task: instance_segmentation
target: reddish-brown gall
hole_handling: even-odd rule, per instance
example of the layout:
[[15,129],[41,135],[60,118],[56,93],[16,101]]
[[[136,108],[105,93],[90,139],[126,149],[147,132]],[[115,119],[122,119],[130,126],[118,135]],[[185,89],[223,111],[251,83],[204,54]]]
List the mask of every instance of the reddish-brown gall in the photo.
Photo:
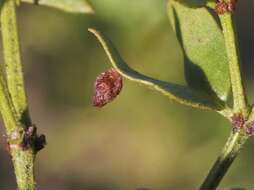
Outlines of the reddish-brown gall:
[[100,74],[96,79],[94,86],[94,92],[93,101],[93,105],[97,107],[102,107],[116,98],[117,95],[121,92],[122,86],[122,76],[114,69],[110,69]]

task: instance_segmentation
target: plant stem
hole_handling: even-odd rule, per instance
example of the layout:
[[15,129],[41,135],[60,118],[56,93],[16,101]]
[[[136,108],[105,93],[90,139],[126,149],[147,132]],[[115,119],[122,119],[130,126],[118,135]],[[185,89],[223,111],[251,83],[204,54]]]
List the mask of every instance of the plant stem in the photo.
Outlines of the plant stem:
[[247,116],[248,112],[247,103],[247,101],[243,85],[241,74],[239,54],[238,45],[236,39],[235,29],[234,24],[232,17],[233,17],[231,13],[226,13],[219,16],[222,25],[225,42],[229,63],[229,67],[231,80],[233,96],[234,106],[234,110],[236,113],[240,112]]
[[[28,150],[24,151],[22,148],[18,147],[13,149],[12,148],[10,149],[14,166],[18,186],[20,190],[34,190],[35,188],[35,184],[33,174],[33,164],[35,155],[34,154],[32,150]],[[11,136],[15,135],[15,139],[11,139],[11,140],[15,140],[17,144],[22,141],[22,133],[23,129],[21,123],[16,119],[17,117],[15,110],[9,95],[7,87],[4,80],[3,79],[3,74],[1,71],[0,80],[0,108],[4,121],[8,137],[13,137]]]
[[242,133],[237,132],[231,134],[224,147],[221,154],[216,161],[210,171],[208,175],[203,183],[200,188],[200,190],[215,190],[228,170],[230,166],[240,151],[246,141],[247,141],[248,137],[241,134]]
[[18,33],[16,17],[16,9],[15,0],[7,0],[3,7],[1,15],[2,35],[3,45],[3,49],[5,65],[6,79],[8,88],[16,111],[22,123],[27,126],[31,126],[31,120],[28,113],[27,99],[26,97],[24,83],[22,63],[21,62],[20,47]]
[[16,178],[19,190],[35,190],[34,170],[34,162],[35,156],[32,150],[28,150],[24,151],[23,150],[19,148],[20,149],[15,149],[11,150],[12,159],[14,166]]
[[7,87],[4,80],[2,70],[0,73],[0,110],[5,124],[7,135],[10,136],[14,131],[18,131],[22,130],[21,124],[19,122],[17,118],[16,112],[11,100]]
[[[35,186],[33,170],[33,166],[35,155],[34,151],[32,149],[28,149],[24,150],[20,145],[23,140],[23,136],[26,128],[31,125],[31,121],[28,115],[28,111],[24,85],[23,75],[20,54],[20,50],[19,43],[16,20],[16,9],[15,0],[5,0],[2,8],[0,17],[3,42],[4,56],[6,74],[6,78],[4,75],[3,68],[1,69],[0,84],[0,105],[1,113],[3,117],[10,145],[10,151],[12,158],[13,163],[16,176],[17,183],[19,190],[34,190]],[[5,77],[8,83],[4,82]]]

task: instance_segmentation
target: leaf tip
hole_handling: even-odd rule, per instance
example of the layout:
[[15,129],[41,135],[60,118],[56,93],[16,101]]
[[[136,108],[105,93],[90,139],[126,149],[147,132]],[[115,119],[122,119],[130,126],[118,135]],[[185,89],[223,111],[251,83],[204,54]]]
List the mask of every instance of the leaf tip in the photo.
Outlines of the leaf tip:
[[88,31],[94,35],[94,36],[98,38],[100,36],[100,32],[94,28],[88,28]]
[[88,28],[88,31],[92,33],[96,33],[96,30],[93,28]]

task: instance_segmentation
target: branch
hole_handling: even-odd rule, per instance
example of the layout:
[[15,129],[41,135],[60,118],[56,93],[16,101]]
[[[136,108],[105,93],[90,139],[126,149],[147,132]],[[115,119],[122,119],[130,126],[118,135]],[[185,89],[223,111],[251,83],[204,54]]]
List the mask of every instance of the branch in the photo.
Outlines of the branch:
[[17,183],[19,190],[35,190],[35,185],[33,171],[33,167],[35,152],[32,147],[27,148],[22,146],[24,142],[26,131],[31,124],[31,121],[28,115],[26,98],[24,84],[20,53],[19,41],[18,37],[16,19],[16,6],[14,0],[6,0],[2,8],[1,15],[1,26],[3,42],[4,56],[6,75],[7,84],[6,84],[4,75],[3,68],[1,68],[0,79],[0,103],[1,113],[3,117],[8,137],[8,141],[9,145],[17,181]]
[[24,125],[31,126],[31,120],[28,114],[28,109],[27,100],[25,92],[23,73],[22,62],[21,64],[20,48],[16,18],[16,8],[14,0],[7,0],[2,9],[1,17],[2,31],[3,49],[5,65],[4,69],[6,73],[6,79],[8,88],[16,111],[18,116]]
[[215,163],[214,164],[208,175],[203,183],[200,188],[200,190],[215,190],[228,170],[234,160],[247,140],[248,138],[247,136],[243,135],[238,132],[231,134],[222,152]]
[[226,48],[229,62],[229,65],[230,75],[232,87],[234,106],[234,110],[236,113],[240,113],[240,112],[244,114],[244,116],[247,116],[248,112],[248,105],[244,88],[242,80],[240,65],[239,52],[236,40],[235,30],[233,21],[231,13],[227,13],[219,15],[220,20],[222,25]]

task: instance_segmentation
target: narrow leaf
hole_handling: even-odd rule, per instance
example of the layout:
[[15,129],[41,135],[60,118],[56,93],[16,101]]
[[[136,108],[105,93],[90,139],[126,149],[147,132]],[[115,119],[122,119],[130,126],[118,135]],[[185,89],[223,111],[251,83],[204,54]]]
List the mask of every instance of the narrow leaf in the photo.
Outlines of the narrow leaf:
[[231,88],[227,55],[225,45],[224,38],[221,29],[212,14],[205,8],[199,8],[193,9],[173,0],[170,0],[168,8],[170,20],[175,31],[179,42],[182,47],[184,56],[185,76],[187,82],[190,87],[196,90],[206,93],[215,98],[226,101]]
[[100,42],[104,49],[113,67],[122,75],[130,80],[150,87],[153,89],[158,91],[179,103],[190,106],[203,109],[213,109],[218,111],[222,109],[223,105],[216,103],[203,94],[202,93],[198,93],[187,87],[175,84],[168,83],[163,81],[152,78],[142,74],[134,70],[127,65],[121,57],[111,41],[102,33],[93,29],[88,30],[95,35]]
[[32,3],[35,4],[40,5],[44,5],[50,7],[56,8],[67,12],[78,13],[84,13],[93,14],[94,12],[94,10],[91,4],[88,0],[22,0],[22,2]]

